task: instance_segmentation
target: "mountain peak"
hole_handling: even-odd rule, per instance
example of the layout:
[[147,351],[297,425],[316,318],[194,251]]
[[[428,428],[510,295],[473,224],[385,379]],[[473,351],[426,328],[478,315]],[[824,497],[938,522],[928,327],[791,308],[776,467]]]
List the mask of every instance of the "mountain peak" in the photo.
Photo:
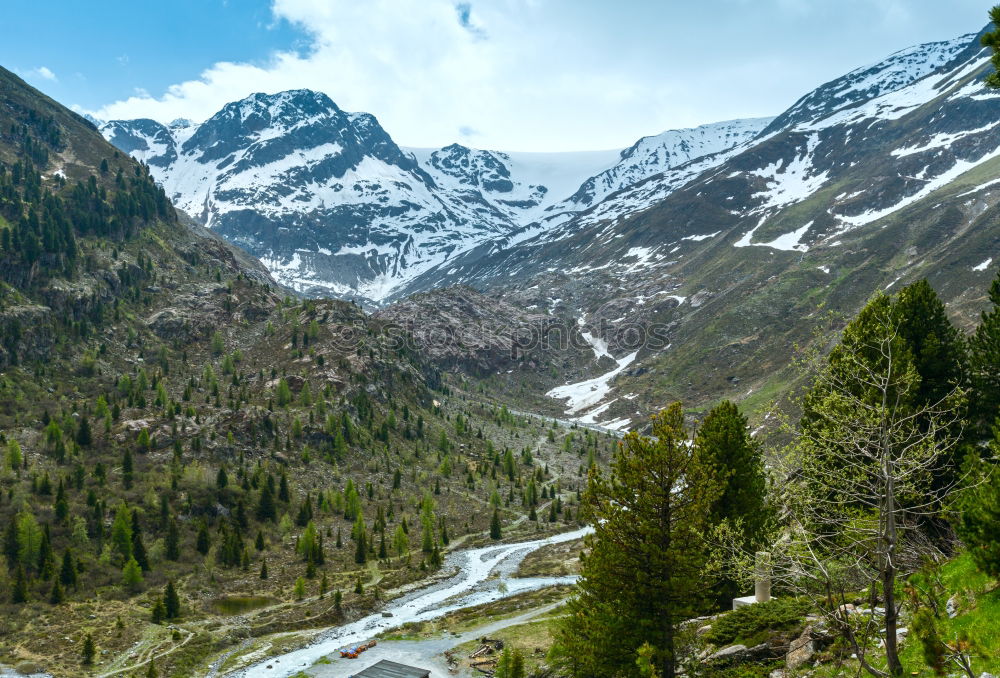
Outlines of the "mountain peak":
[[238,118],[242,124],[250,126],[269,125],[281,120],[301,122],[302,120],[324,115],[333,116],[342,116],[343,112],[326,94],[307,89],[296,89],[272,93],[254,93],[238,101],[229,103],[205,123],[225,122]]

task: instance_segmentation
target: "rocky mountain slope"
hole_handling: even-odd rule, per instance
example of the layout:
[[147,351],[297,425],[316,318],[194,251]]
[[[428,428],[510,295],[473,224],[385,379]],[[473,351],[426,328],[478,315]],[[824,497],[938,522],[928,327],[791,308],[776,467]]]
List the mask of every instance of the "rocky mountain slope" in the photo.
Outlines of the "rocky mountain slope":
[[259,256],[278,281],[307,295],[355,298],[370,305],[380,303],[422,272],[445,265],[456,255],[495,238],[516,239],[568,219],[613,191],[701,155],[726,150],[755,136],[770,120],[737,121],[648,137],[622,152],[565,153],[504,153],[471,149],[457,144],[436,150],[399,148],[371,115],[342,112],[326,95],[303,89],[270,95],[257,94],[229,105],[199,126],[183,120],[166,125],[150,120],[111,121],[102,125],[103,135],[120,149],[145,162],[177,206],[209,228]]
[[[588,412],[604,408],[596,421],[634,422],[676,397],[698,406],[726,394],[757,408],[796,380],[788,362],[795,346],[812,343],[815,331],[829,332],[856,312],[871,293],[928,276],[961,324],[968,327],[1000,262],[1000,141],[1000,94],[983,89],[982,80],[990,66],[975,34],[915,47],[817,88],[768,125],[761,135],[742,145],[683,164],[619,191],[564,223],[513,243],[506,239],[486,243],[413,281],[408,291],[468,284],[520,307],[537,303],[570,321],[577,318],[619,360],[629,360]],[[564,396],[571,387],[556,380],[550,393],[573,416],[587,416]],[[657,345],[626,340],[653,334],[667,337]]]

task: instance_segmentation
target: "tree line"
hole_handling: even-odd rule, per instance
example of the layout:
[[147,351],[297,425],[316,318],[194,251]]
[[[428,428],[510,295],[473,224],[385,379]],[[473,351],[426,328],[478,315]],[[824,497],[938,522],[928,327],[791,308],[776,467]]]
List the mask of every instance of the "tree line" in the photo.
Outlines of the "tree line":
[[[897,638],[900,604],[895,597],[901,577],[921,567],[920,554],[948,549],[958,535],[979,567],[993,576],[1000,575],[1000,281],[999,275],[989,289],[990,304],[975,331],[967,338],[953,326],[939,297],[924,279],[891,296],[879,292],[845,328],[837,345],[827,355],[809,354],[803,366],[811,376],[799,402],[801,416],[786,426],[791,443],[769,455],[774,461],[765,468],[763,451],[736,405],[726,401],[713,408],[692,433],[678,402],[652,417],[651,435],[627,434],[606,475],[592,470],[581,508],[595,528],[588,540],[578,590],[558,631],[551,657],[562,670],[573,677],[676,675],[681,657],[679,634],[682,621],[723,608],[749,583],[757,550],[769,552],[773,584],[785,594],[809,601],[871,676],[901,675]],[[849,618],[847,602],[860,591],[886,612],[861,625]]]

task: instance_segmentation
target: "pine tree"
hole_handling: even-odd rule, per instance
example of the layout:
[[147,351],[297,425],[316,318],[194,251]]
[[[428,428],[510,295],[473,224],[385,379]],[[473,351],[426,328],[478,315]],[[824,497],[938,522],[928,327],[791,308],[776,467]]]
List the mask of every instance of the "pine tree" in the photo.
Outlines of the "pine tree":
[[[987,462],[976,455],[971,455],[966,469],[969,477],[968,487],[960,493],[956,515],[956,530],[980,570],[993,578],[1000,578],[1000,464]],[[1000,457],[1000,427],[996,427],[991,447],[994,458]]]
[[3,547],[8,569],[13,569],[19,560],[19,556],[21,549],[21,545],[19,541],[19,536],[17,522],[15,514],[11,514],[7,527],[4,532],[3,543]]
[[196,550],[203,555],[207,555],[210,548],[210,538],[206,524],[201,522],[196,540]]
[[301,576],[296,579],[293,592],[296,600],[301,601],[305,596],[305,579]]
[[55,567],[54,556],[52,550],[48,525],[46,524],[43,530],[42,535],[36,568],[39,578],[45,582],[52,578],[55,572]]
[[59,579],[55,579],[51,588],[49,599],[50,604],[55,605],[61,604],[64,600],[64,592]]
[[21,448],[17,440],[13,439],[10,439],[7,447],[7,462],[10,469],[14,472],[19,474],[23,463],[23,457]]
[[92,433],[88,417],[82,416],[79,423],[76,434],[76,442],[82,447],[89,447],[92,443]]
[[143,582],[142,569],[134,558],[130,558],[125,565],[122,571],[122,575],[123,585],[130,591],[134,593],[141,589]]
[[513,647],[508,644],[504,648],[496,665],[495,678],[525,678],[525,670],[523,654],[518,649]]
[[[894,401],[894,411],[924,412],[917,422],[925,431],[932,426],[931,413],[947,409],[958,413],[965,407],[958,390],[964,381],[965,360],[960,340],[945,315],[940,301],[924,281],[905,288],[897,299],[878,292],[845,328],[840,342],[825,360],[829,378],[815,382],[804,398],[801,425],[804,434],[811,438],[829,437],[829,433],[821,430],[828,418],[824,412],[825,404],[835,389],[832,384],[843,384],[845,395],[879,408],[879,390],[855,377],[860,366],[872,374],[884,374],[889,364],[894,372],[889,377],[893,382],[906,383],[906,388],[888,394]],[[954,446],[948,446],[939,459],[928,494],[928,499],[943,494],[955,479]],[[831,462],[847,468],[855,455],[850,449],[832,449],[826,450]],[[938,437],[952,435],[960,431],[960,417],[956,417],[948,430],[936,427]],[[899,376],[910,369],[915,373],[913,379],[899,380]],[[891,340],[886,340],[887,332],[891,333]]]
[[586,540],[590,551],[584,562],[577,595],[568,604],[568,613],[558,632],[553,658],[572,675],[585,676],[634,675],[636,650],[647,642],[654,648],[656,665],[662,667],[664,678],[675,676],[675,641],[680,623],[701,611],[701,599],[713,580],[706,568],[704,535],[709,524],[710,510],[722,490],[714,469],[697,448],[689,444],[680,402],[652,417],[652,439],[633,433],[626,435],[611,464],[610,477],[592,474],[584,499],[596,531]]
[[292,395],[286,379],[282,378],[279,381],[275,394],[276,402],[279,407],[286,407],[292,400]]
[[[365,564],[368,559],[368,546],[366,530],[362,521],[361,524],[361,528],[358,532],[356,538],[355,562],[358,564]],[[361,516],[359,515],[357,520],[361,521]]]
[[222,354],[225,346],[223,338],[220,332],[216,330],[211,337],[211,350],[214,356],[218,356]]
[[69,509],[63,480],[60,479],[56,495],[56,500],[54,506],[54,512],[58,523],[64,523],[68,517]]
[[280,478],[278,494],[278,499],[284,503],[288,503],[290,500],[290,494],[287,476],[283,471]]
[[158,598],[155,602],[151,610],[151,622],[154,624],[162,624],[166,617],[166,609],[162,599]]
[[261,489],[256,512],[257,520],[263,522],[267,521],[274,522],[276,519],[276,510],[273,493],[269,485],[265,484]]
[[96,647],[91,634],[87,633],[84,638],[81,654],[82,664],[86,666],[92,665],[96,652]]
[[924,406],[934,404],[948,396],[955,386],[964,384],[967,367],[967,359],[964,342],[960,332],[950,321],[943,303],[925,278],[902,289],[894,301],[893,308],[898,321],[898,331],[911,353],[914,365],[920,377],[920,384],[916,397],[917,405]]
[[989,12],[990,21],[994,27],[994,30],[984,33],[981,39],[981,44],[992,51],[991,61],[995,69],[989,73],[985,79],[985,85],[990,88],[996,89],[1000,88],[1000,6],[995,6]]
[[991,307],[982,313],[980,324],[969,341],[969,353],[970,371],[972,386],[971,413],[974,429],[981,439],[988,438],[990,431],[1000,417],[1000,272],[990,285],[989,296]]
[[[964,392],[957,383],[941,402],[920,403],[923,378],[916,367],[916,359],[900,328],[902,323],[889,298],[877,294],[844,331],[843,340],[814,374],[799,430],[793,469],[784,472],[792,480],[781,496],[782,512],[796,529],[787,530],[770,551],[777,562],[770,569],[780,585],[806,596],[822,590],[824,601],[845,597],[847,591],[867,589],[886,611],[880,621],[883,644],[878,654],[890,675],[903,673],[897,639],[900,606],[897,602],[903,552],[931,507],[949,502],[949,488],[933,485],[954,471],[949,459],[957,445]],[[871,667],[871,647],[854,642],[853,629],[824,603],[816,606],[844,641],[852,645],[860,665],[874,676],[882,672]]]
[[122,478],[124,489],[130,489],[133,482],[133,457],[131,451],[127,447],[123,454],[122,465]]
[[72,587],[76,590],[77,584],[77,572],[71,550],[67,547],[64,552],[60,570],[59,580],[64,588]]
[[23,566],[19,563],[16,568],[13,586],[11,588],[11,602],[15,604],[20,604],[28,602],[28,583]]
[[495,540],[498,540],[502,538],[501,525],[498,509],[495,507],[490,526],[490,537]]
[[409,538],[401,525],[397,525],[393,538],[393,548],[398,558],[402,558],[404,555],[408,555],[409,547]]
[[180,599],[172,580],[168,580],[164,594],[165,618],[169,620],[174,620],[180,618],[181,608]]
[[[764,543],[769,517],[769,511],[766,501],[767,483],[761,450],[751,435],[747,419],[732,402],[725,400],[708,413],[697,432],[695,444],[705,460],[719,470],[718,480],[723,483],[722,492],[711,508],[710,523],[717,525],[727,521],[732,525],[739,521],[739,545],[745,553],[753,553]],[[735,581],[725,579],[716,584],[715,595],[718,603],[724,606],[741,593]]]
[[262,560],[261,569],[260,568],[259,578],[262,580],[267,580],[269,575],[268,576],[268,572],[266,560]]
[[131,511],[131,532],[132,556],[135,559],[143,572],[149,572],[150,566],[142,538],[142,534],[138,511]]
[[255,548],[257,551],[261,551],[265,550],[266,545],[265,544],[263,533],[261,530],[258,530],[257,535],[255,541]]
[[180,539],[179,528],[175,519],[171,519],[168,524],[167,532],[165,540],[165,559],[173,561],[178,561],[181,555],[180,548]]

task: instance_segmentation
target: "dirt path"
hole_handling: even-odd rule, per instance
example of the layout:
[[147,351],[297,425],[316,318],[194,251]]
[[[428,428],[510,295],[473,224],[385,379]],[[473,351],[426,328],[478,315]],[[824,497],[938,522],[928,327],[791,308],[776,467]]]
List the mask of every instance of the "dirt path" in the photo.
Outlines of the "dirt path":
[[144,646],[136,660],[131,665],[108,672],[100,674],[98,678],[106,678],[128,672],[146,668],[149,662],[163,658],[185,646],[195,635],[192,631],[182,630],[188,634],[186,638],[181,642],[158,654],[154,654],[158,648],[162,647],[163,643],[171,641],[161,641],[152,645]]

